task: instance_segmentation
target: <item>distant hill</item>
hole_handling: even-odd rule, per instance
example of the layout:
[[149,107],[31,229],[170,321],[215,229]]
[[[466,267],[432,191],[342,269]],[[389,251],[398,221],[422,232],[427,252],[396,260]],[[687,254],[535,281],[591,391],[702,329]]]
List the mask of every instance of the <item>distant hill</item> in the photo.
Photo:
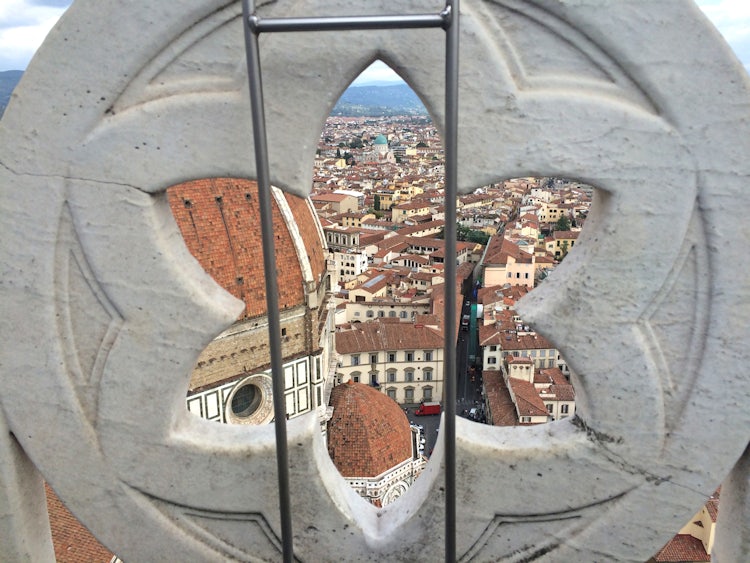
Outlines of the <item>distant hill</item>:
[[0,117],[2,115],[9,102],[11,94],[23,74],[23,71],[17,70],[12,70],[8,71],[0,71]]
[[[409,86],[404,83],[397,84],[387,83],[358,86],[351,86],[346,90],[332,111],[333,116],[379,116],[402,115],[427,115],[427,111],[418,97]],[[11,94],[23,74],[21,70],[0,71],[0,117],[4,111],[10,99]]]
[[330,115],[336,116],[378,116],[401,115],[427,115],[427,111],[419,98],[406,83],[391,85],[376,85],[350,86],[342,95]]

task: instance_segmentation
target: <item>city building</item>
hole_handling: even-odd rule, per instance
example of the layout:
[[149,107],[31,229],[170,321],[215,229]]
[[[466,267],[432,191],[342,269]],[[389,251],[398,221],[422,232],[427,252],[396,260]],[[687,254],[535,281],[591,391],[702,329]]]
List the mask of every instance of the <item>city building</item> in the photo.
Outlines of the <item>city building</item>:
[[531,252],[522,251],[519,245],[497,234],[491,238],[487,246],[481,264],[482,274],[485,286],[500,285],[508,283],[512,285],[525,285],[530,288],[534,287],[536,268],[533,247]]
[[443,355],[443,334],[435,328],[417,323],[391,323],[374,321],[369,323],[355,323],[350,330],[341,331],[336,334],[336,350],[341,359],[337,371],[337,380],[343,382],[350,380],[370,385],[400,404],[411,404],[442,399],[444,374]]
[[720,497],[720,487],[707,501],[689,522],[651,559],[646,563],[705,563],[710,562],[714,544]]

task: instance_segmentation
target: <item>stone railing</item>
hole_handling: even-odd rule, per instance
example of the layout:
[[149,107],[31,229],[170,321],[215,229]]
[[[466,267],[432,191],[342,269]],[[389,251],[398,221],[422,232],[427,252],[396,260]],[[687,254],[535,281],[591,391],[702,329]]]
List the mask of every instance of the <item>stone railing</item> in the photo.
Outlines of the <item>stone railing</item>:
[[[741,561],[748,552],[748,456],[742,457],[749,437],[750,278],[746,277],[750,196],[750,86],[747,76],[717,33],[689,0],[582,2],[578,0],[466,0],[461,4],[458,179],[460,191],[510,178],[534,175],[573,178],[597,187],[595,202],[579,242],[554,274],[521,304],[521,314],[553,342],[574,369],[580,419],[518,430],[480,426],[458,419],[456,437],[458,481],[455,485],[457,557],[467,561],[643,561],[655,553],[725,479],[714,558],[721,562]],[[45,478],[84,525],[125,561],[277,560],[281,548],[273,429],[212,424],[189,415],[183,401],[192,364],[213,335],[230,324],[241,307],[190,260],[170,213],[163,190],[185,180],[217,176],[256,178],[240,4],[223,0],[177,0],[140,6],[111,0],[77,0],[49,36],[19,86],[0,126],[2,206],[2,414],[0,424],[0,560],[52,560],[41,478]],[[390,30],[261,36],[272,182],[302,196],[311,187],[314,152],[324,119],[349,82],[376,57],[388,62],[417,91],[439,125],[444,125],[442,30]],[[294,550],[300,560],[441,560],[444,534],[443,443],[409,493],[384,509],[367,508],[335,473],[313,416],[288,422]],[[383,1],[279,0],[259,7],[261,17],[383,13],[395,4]],[[435,10],[427,0],[397,2],[407,14]]]

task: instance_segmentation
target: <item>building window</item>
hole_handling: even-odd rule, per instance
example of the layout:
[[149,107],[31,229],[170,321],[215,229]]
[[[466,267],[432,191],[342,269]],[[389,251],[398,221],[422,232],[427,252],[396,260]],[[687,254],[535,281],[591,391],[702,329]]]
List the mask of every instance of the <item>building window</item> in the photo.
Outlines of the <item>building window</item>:
[[432,361],[432,351],[430,350],[426,351],[424,351],[424,360],[427,361]]
[[233,394],[231,401],[231,409],[232,413],[239,418],[246,418],[253,414],[261,405],[262,395],[260,388],[253,384],[247,384],[236,389]]
[[367,310],[366,313],[366,317],[369,318],[373,318],[374,316],[374,311],[370,310]]
[[569,412],[569,405],[567,404],[562,404],[560,410],[561,414],[568,414]]
[[396,317],[396,311],[391,310],[390,312],[389,310],[389,317],[392,318]]
[[527,416],[522,416],[521,418],[521,422],[524,423],[530,423],[531,421],[531,417]]
[[371,383],[372,387],[379,387],[378,376],[378,372],[373,372],[375,373],[370,373]]
[[388,352],[388,362],[396,362],[396,353],[394,352]]
[[387,391],[387,396],[391,399],[395,401],[396,401],[396,392],[397,392],[395,388],[388,388]]
[[489,351],[492,352],[493,352],[497,351],[497,347],[496,345],[492,345],[489,347]]
[[376,353],[372,353],[374,354],[370,354],[370,363],[373,364],[377,363],[378,361],[378,354]]
[[405,354],[406,360],[407,362],[411,362],[414,361],[414,352],[412,351],[407,351]]
[[426,401],[431,401],[432,399],[432,388],[430,387],[427,387],[423,388],[423,399]]
[[424,379],[426,381],[432,381],[433,377],[433,373],[431,369],[425,369],[423,373]]
[[530,352],[530,356],[533,358],[537,357],[536,356],[536,350],[531,350]]
[[408,382],[413,382],[414,380],[414,371],[412,370],[406,370],[405,373],[405,380]]
[[497,358],[493,356],[491,356],[487,358],[487,361],[488,365],[497,364]]
[[544,358],[546,355],[547,350],[546,349],[544,350],[540,350],[540,357]]
[[359,317],[360,316],[360,312],[358,311],[357,310],[354,314],[355,317]]
[[407,312],[405,311],[401,311],[399,315],[400,317],[400,318],[404,319],[407,318]]
[[394,370],[389,370],[387,373],[387,382],[392,383],[396,381],[396,371]]
[[550,415],[553,411],[553,405],[554,404],[550,403],[546,405],[547,410]]
[[408,402],[413,402],[414,400],[414,388],[410,387],[406,387],[404,391],[405,391],[405,401]]
[[360,359],[360,355],[358,354],[352,354],[351,359],[351,364],[352,366],[356,366],[359,365]]

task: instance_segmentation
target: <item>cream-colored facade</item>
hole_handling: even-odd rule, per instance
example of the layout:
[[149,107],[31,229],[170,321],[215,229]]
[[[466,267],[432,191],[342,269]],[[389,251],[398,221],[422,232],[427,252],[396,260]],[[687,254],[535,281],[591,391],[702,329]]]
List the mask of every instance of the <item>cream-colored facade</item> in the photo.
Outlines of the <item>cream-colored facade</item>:
[[409,203],[400,204],[392,208],[392,221],[395,223],[402,223],[415,216],[430,214],[430,205],[418,203],[408,202]]
[[402,321],[407,322],[413,321],[417,315],[428,314],[431,312],[431,306],[428,298],[424,297],[418,301],[402,302],[386,300],[371,301],[366,303],[360,302],[346,302],[345,323],[358,322],[365,322],[379,318],[397,318]]
[[337,333],[336,348],[340,361],[337,371],[337,380],[344,383],[349,379],[374,386],[400,404],[413,404],[425,401],[441,401],[443,394],[444,364],[441,333],[431,328],[407,323],[365,323],[352,330]]
[[508,255],[505,263],[489,264],[484,266],[484,283],[486,286],[497,285],[503,285],[507,283],[514,285],[524,285],[530,288],[534,288],[534,279],[536,267],[534,255],[529,255],[528,261],[517,261],[515,257]]

